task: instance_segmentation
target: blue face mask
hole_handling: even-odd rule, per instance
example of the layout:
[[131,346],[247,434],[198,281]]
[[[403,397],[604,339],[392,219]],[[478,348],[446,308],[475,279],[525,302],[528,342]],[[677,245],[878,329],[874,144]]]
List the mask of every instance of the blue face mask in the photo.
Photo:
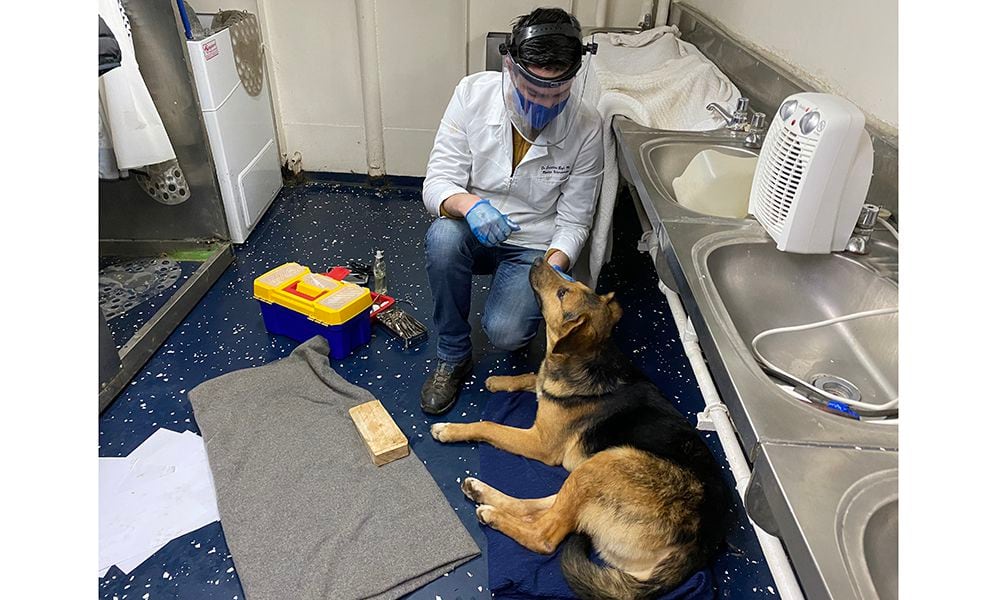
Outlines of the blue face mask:
[[515,93],[519,107],[523,114],[529,116],[532,128],[537,131],[542,129],[553,119],[560,114],[567,104],[569,99],[567,98],[561,102],[551,107],[546,107],[540,104],[532,102],[523,96],[520,90],[515,87]]

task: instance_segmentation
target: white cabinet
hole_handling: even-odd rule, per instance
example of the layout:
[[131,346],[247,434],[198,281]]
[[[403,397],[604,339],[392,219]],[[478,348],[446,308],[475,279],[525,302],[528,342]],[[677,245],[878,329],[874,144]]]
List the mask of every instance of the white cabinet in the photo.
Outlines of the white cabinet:
[[280,162],[266,72],[262,91],[256,96],[250,96],[240,81],[235,64],[230,29],[225,29],[204,39],[187,42],[197,89],[224,202],[231,238],[234,243],[243,243],[282,187]]

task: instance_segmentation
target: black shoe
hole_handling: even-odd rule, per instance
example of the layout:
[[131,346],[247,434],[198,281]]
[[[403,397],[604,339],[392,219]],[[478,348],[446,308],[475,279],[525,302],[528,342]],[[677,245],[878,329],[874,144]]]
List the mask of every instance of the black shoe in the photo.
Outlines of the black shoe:
[[425,382],[421,391],[421,408],[427,414],[438,415],[450,410],[457,400],[459,388],[467,376],[471,373],[473,365],[471,357],[457,364],[439,361],[435,370]]

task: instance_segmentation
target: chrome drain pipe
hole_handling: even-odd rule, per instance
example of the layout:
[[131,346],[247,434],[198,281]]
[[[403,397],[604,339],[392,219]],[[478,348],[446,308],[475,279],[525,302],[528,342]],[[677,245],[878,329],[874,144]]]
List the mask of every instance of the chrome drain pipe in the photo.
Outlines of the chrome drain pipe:
[[[679,295],[658,281],[658,287],[667,299],[685,351],[704,399],[706,407],[698,416],[698,429],[714,429],[719,436],[727,461],[734,476],[739,496],[742,502],[751,473],[738,438],[731,421],[728,409],[720,398],[704,359],[694,328],[684,308]],[[781,598],[785,600],[805,600],[786,553],[779,538],[771,535],[756,525],[751,518],[750,522],[753,527]],[[650,254],[655,262],[656,249],[652,248]]]

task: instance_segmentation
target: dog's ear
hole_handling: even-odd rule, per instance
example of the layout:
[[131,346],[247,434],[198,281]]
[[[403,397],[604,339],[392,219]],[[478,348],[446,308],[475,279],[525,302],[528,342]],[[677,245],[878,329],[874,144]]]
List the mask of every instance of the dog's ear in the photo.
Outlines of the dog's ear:
[[611,324],[614,325],[619,321],[623,314],[623,312],[618,302],[614,300],[614,292],[612,291],[600,297],[603,302],[608,306],[610,312]]
[[586,337],[586,332],[588,328],[589,316],[585,313],[571,320],[565,321],[562,325],[559,337],[553,345],[552,354],[571,354],[585,346],[587,342]]

